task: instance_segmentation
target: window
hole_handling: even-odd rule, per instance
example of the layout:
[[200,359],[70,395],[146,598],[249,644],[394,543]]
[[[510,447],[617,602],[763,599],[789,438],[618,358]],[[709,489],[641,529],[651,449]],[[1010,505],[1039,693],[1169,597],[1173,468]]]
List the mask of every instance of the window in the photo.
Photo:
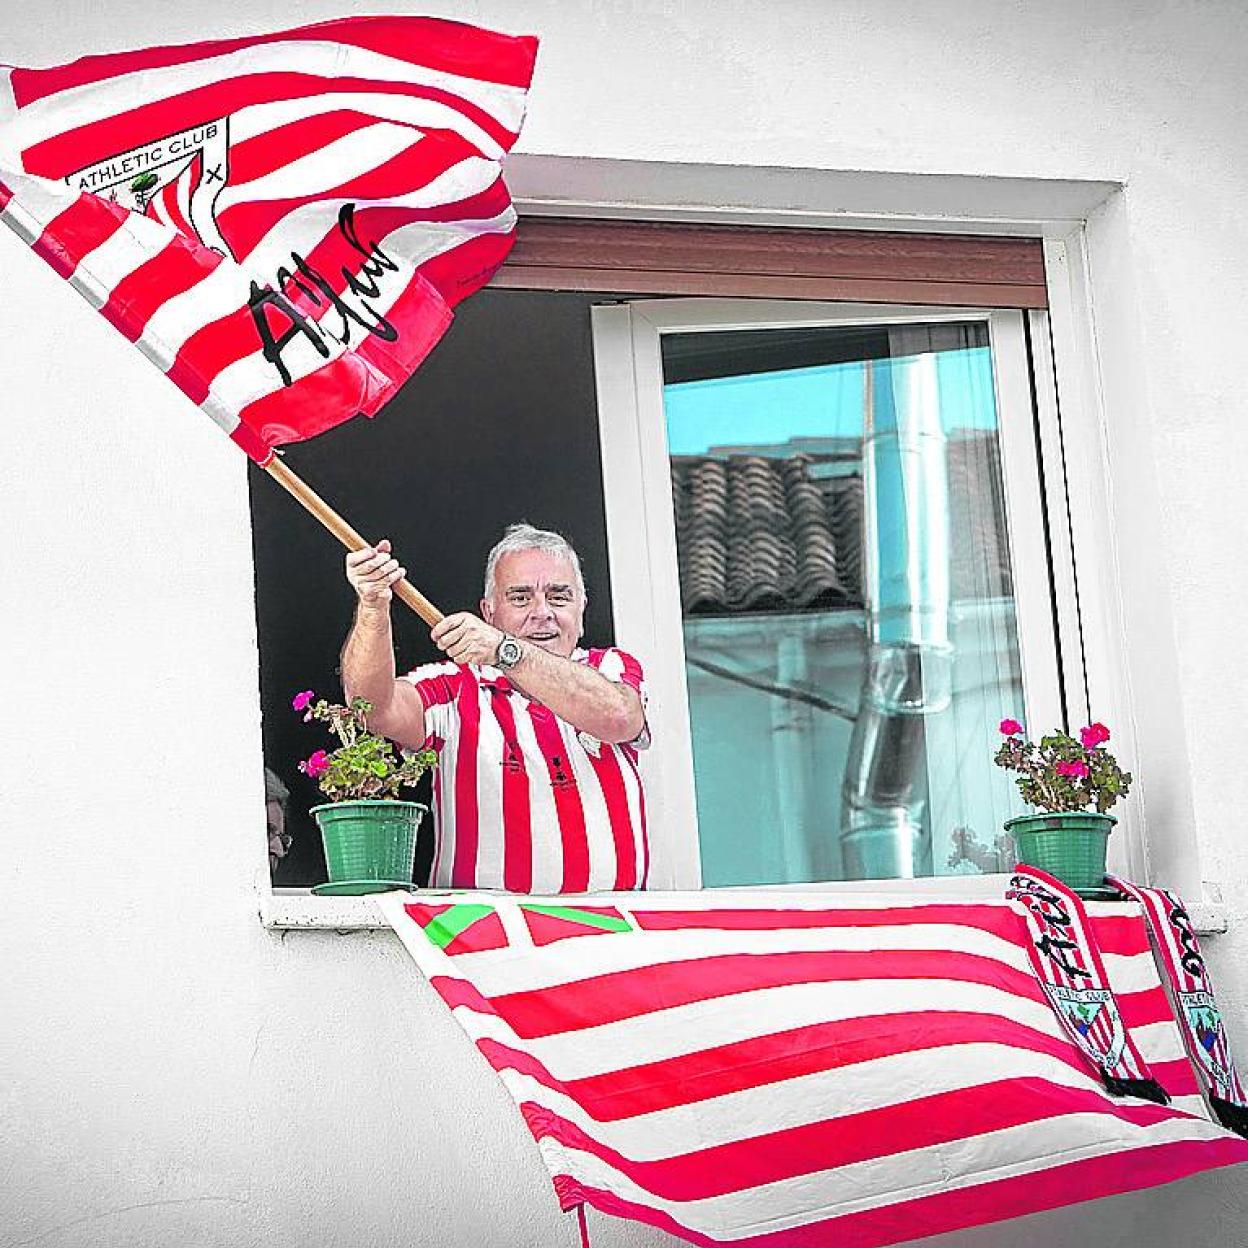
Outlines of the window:
[[650,762],[656,826],[698,831],[655,848],[675,884],[698,878],[706,885],[891,878],[1004,871],[1011,865],[999,828],[1016,806],[1009,777],[988,765],[1002,717],[1061,723],[1063,710],[1025,328],[1022,312],[711,300],[636,301],[593,311],[617,636],[652,658],[656,728],[668,746]]
[[[599,645],[613,642],[612,614],[594,387],[590,309],[608,296],[541,291],[484,290],[460,307],[452,330],[376,420],[353,420],[324,437],[286,448],[287,462],[368,537],[390,537],[412,580],[442,611],[477,610],[486,555],[508,522],[523,519],[564,532],[581,553],[589,597],[585,635]],[[305,725],[289,706],[294,692],[310,688],[323,695],[339,696],[338,657],[355,600],[343,576],[343,551],[264,474],[252,468],[250,487],[256,581],[264,761],[289,790],[286,825],[293,839],[272,880],[279,888],[304,888],[326,879],[319,834],[307,811],[321,799],[315,785],[297,770],[297,761],[328,742],[322,725]],[[392,612],[399,671],[440,657],[420,619],[400,603]],[[415,879],[427,879],[433,843],[427,820],[418,843]]]
[[[391,536],[417,584],[446,611],[476,606],[483,557],[505,523],[521,518],[565,531],[583,553],[590,596],[588,640],[626,645],[646,658],[661,746],[647,758],[656,887],[990,871],[1004,865],[994,842],[1008,804],[1008,777],[985,766],[998,719],[1008,713],[1061,723],[1064,689],[1056,658],[1053,580],[1070,572],[1053,554],[1042,508],[1027,312],[1045,300],[1038,245],[1028,241],[533,220],[495,285],[462,307],[453,331],[377,422],[358,422],[288,452],[293,465],[368,534]],[[322,743],[288,708],[294,690],[337,691],[336,655],[352,609],[336,548],[258,476],[252,486],[266,763],[292,789],[288,825],[294,840],[274,882],[303,887],[324,878],[317,833],[303,813],[318,797],[294,762]],[[862,540],[867,519],[883,525],[886,511],[868,506],[871,489],[904,493],[941,481],[928,512],[947,518],[945,540],[920,524],[917,545]],[[943,562],[947,583],[902,604],[881,599],[871,557],[896,559],[895,574]],[[879,621],[899,605],[944,616],[944,632],[887,635]],[[397,610],[399,669],[435,657],[422,624]],[[927,423],[943,450],[914,476],[902,471],[904,435]],[[706,533],[707,499],[719,488],[740,501],[723,514],[727,543]],[[922,299],[922,305],[721,297],[796,292],[809,296]],[[861,713],[864,691],[892,689],[873,729]],[[904,740],[906,749],[862,744],[872,731]],[[898,428],[891,453],[879,449],[886,412]],[[752,423],[726,397],[734,394],[764,414]],[[935,395],[926,407],[897,400],[910,392]],[[429,862],[427,834],[417,857],[417,881]]]

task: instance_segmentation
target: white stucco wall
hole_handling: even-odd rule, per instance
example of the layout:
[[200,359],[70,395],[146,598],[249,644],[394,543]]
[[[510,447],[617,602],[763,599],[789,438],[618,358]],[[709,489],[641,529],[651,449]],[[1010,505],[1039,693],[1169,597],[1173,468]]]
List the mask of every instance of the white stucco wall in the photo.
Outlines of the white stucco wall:
[[[254,887],[264,868],[252,577],[242,456],[31,253],[0,237],[0,483],[8,733],[0,759],[0,959],[0,1246],[105,1245],[573,1245],[518,1114],[388,934],[271,933],[256,921]],[[1248,683],[1241,639],[1248,627],[1248,495],[1240,483],[1248,446],[1240,379],[1248,282],[1248,98],[1242,90],[1248,11],[1236,0],[1159,3],[969,0],[736,3],[714,0],[591,3],[485,0],[426,9],[544,38],[524,152],[637,160],[1124,182],[1126,190],[1097,215],[1090,233],[1124,599],[1137,697],[1179,700],[1172,733],[1149,749],[1149,799],[1189,771],[1202,874],[1225,887],[1232,927],[1209,950],[1242,1052],[1248,1053],[1248,853],[1239,824],[1238,761]],[[0,13],[0,60],[43,65],[98,51],[280,28],[357,9],[402,10],[406,4],[344,6],[337,0],[167,6],[148,0],[38,0]],[[1248,1184],[1232,1171],[1177,1186],[934,1241],[950,1246],[1242,1244]],[[596,1245],[658,1244],[653,1232],[592,1218]]]

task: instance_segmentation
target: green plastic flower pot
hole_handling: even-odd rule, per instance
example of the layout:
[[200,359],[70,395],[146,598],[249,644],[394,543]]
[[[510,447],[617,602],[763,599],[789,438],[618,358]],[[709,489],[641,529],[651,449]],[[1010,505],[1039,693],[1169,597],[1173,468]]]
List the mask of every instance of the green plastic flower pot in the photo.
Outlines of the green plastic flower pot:
[[319,805],[310,810],[321,830],[329,883],[316,886],[312,891],[322,895],[355,895],[411,888],[417,831],[428,808],[422,804],[406,801],[377,799],[339,802]]
[[1004,827],[1014,840],[1018,862],[1043,869],[1078,892],[1097,892],[1103,889],[1106,866],[1107,840],[1116,820],[1114,816],[1096,812],[1078,811],[1030,814],[1014,817],[1005,822]]

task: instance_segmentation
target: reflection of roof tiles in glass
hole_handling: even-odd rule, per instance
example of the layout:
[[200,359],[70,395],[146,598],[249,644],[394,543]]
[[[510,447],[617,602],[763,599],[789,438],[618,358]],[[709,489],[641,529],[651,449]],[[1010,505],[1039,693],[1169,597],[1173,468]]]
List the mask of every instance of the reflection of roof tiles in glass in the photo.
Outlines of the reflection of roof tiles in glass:
[[[802,454],[785,457],[733,454],[725,456],[678,456],[671,461],[682,601],[685,614],[727,614],[773,611],[850,609],[863,604],[863,492],[859,464],[847,473],[844,456],[834,457],[842,471],[819,473],[821,457]],[[995,434],[972,434],[949,439],[948,464],[952,534],[951,573],[955,600],[1011,595],[1008,547],[998,521],[1004,512]]]

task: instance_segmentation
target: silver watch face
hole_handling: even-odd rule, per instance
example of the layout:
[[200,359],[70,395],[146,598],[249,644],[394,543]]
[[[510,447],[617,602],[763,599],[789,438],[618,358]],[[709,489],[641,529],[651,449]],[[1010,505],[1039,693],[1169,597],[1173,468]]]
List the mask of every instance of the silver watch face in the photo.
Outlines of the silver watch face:
[[496,661],[498,667],[503,670],[509,669],[519,661],[522,655],[522,648],[519,641],[511,636],[505,636],[498,646]]

